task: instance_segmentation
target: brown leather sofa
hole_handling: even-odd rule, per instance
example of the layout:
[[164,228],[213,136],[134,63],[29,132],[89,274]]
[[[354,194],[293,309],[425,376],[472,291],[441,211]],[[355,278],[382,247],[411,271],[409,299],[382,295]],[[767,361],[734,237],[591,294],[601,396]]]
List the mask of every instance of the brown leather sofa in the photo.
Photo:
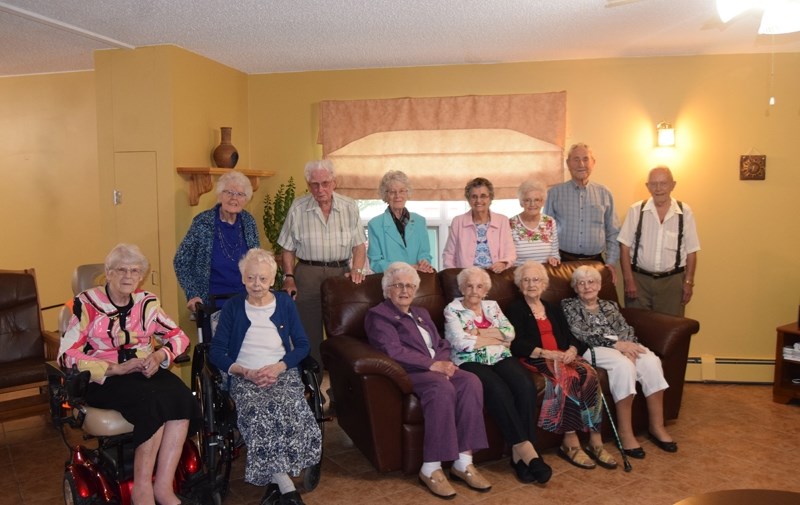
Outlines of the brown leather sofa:
[[[417,472],[422,462],[423,418],[420,404],[402,367],[387,356],[369,345],[363,323],[367,310],[384,299],[381,287],[381,274],[369,275],[362,284],[356,286],[347,278],[334,278],[326,280],[321,287],[324,323],[327,336],[321,347],[322,357],[329,374],[336,405],[336,415],[340,426],[380,472],[400,470],[410,474]],[[698,321],[637,309],[621,309],[625,318],[633,326],[640,341],[661,357],[665,376],[670,386],[665,393],[665,419],[675,420],[679,414],[691,336],[700,330]],[[436,274],[420,274],[421,280],[414,304],[426,308],[441,331],[444,323],[443,308],[455,297],[460,295],[455,279],[460,269],[448,269]],[[601,271],[603,282],[600,298],[618,301],[608,270],[599,262],[569,262],[556,267],[546,266],[551,281],[542,298],[553,303],[575,295],[569,284],[573,270],[582,264],[593,264]],[[493,286],[487,298],[496,300],[503,309],[520,294],[513,282],[513,269],[498,275],[490,272]],[[500,458],[507,450],[495,423],[487,417],[487,431],[490,447],[476,454],[476,462]],[[647,413],[644,399],[640,393],[634,401],[633,420],[636,433],[647,430]],[[560,443],[560,437],[539,429],[536,445],[540,449],[555,447]],[[602,368],[598,373],[612,411],[613,407],[605,372]],[[533,373],[542,401],[545,380]],[[604,439],[611,440],[610,424],[604,421]]]
[[[47,395],[42,389],[46,384],[46,378],[44,364],[46,360],[55,359],[60,341],[58,334],[43,330],[34,269],[19,271],[0,271],[0,392],[4,397],[8,393],[9,399],[0,403],[0,420],[27,415],[41,410],[41,405],[47,403]],[[40,388],[39,394],[23,395],[24,390],[30,390]]]

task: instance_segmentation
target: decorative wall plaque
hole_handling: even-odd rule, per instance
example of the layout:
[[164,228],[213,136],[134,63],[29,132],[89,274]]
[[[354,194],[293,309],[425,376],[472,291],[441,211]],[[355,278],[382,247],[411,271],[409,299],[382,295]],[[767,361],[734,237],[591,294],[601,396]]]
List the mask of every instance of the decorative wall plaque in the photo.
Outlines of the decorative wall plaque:
[[766,170],[766,155],[742,155],[740,158],[740,180],[765,180]]

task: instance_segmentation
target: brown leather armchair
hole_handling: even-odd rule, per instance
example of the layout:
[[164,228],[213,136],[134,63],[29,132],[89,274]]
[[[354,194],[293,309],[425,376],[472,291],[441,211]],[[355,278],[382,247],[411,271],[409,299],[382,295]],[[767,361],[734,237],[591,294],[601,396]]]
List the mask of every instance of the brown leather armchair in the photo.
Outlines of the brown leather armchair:
[[[14,393],[28,389],[43,388],[46,384],[44,364],[46,360],[55,358],[59,344],[59,335],[44,330],[41,315],[34,269],[28,269],[21,271],[0,271],[0,394]],[[41,410],[41,404],[47,402],[47,394],[40,391],[38,395],[29,395],[11,399],[0,403],[0,412],[4,418],[26,415]]]
[[[329,374],[336,403],[337,419],[341,427],[380,472],[402,470],[406,473],[417,472],[422,461],[423,419],[418,399],[412,392],[410,381],[400,365],[368,344],[363,322],[368,309],[382,301],[381,274],[367,276],[362,284],[356,286],[347,278],[330,278],[322,284],[323,319],[327,336],[321,347],[322,357]],[[691,336],[700,329],[697,321],[636,309],[622,309],[626,320],[635,328],[637,337],[648,347],[661,357],[666,378],[670,385],[665,394],[665,418],[669,420],[678,418]],[[420,274],[421,280],[414,304],[426,308],[441,331],[444,323],[443,308],[455,297],[460,295],[455,279],[460,269],[448,269],[436,274]],[[603,279],[602,298],[617,301],[616,291],[610,281],[610,274],[601,263],[569,262],[556,267],[546,266],[551,282],[543,298],[554,303],[574,295],[569,283],[573,270],[582,264],[593,264],[600,269]],[[490,272],[492,288],[488,296],[504,308],[520,294],[513,282],[513,269],[498,275]],[[476,461],[496,459],[504,454],[506,447],[499,431],[491,419],[487,418],[487,433],[491,447],[476,454]],[[644,398],[640,394],[635,398],[633,420],[636,431],[647,430],[647,416]],[[538,429],[537,447],[543,449],[558,446],[560,437]],[[601,382],[613,411],[605,370],[600,369]],[[545,384],[541,376],[533,374],[542,399]],[[604,433],[610,437],[610,425],[604,422]]]

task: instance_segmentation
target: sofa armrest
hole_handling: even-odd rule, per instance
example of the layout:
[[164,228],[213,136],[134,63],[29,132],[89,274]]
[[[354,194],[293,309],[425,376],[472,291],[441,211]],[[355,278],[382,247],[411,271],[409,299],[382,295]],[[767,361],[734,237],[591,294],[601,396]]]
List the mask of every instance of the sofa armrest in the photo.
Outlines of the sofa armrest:
[[695,320],[637,308],[622,308],[621,312],[625,319],[635,329],[635,334],[641,343],[661,357],[670,356],[677,352],[680,353],[685,352],[688,358],[688,346],[692,335],[699,331],[699,322]]
[[405,370],[395,361],[382,352],[374,348],[362,340],[348,335],[341,335],[327,339],[323,343],[323,360],[326,364],[326,368],[330,368],[329,361],[336,360],[357,375],[378,375],[390,379],[398,388],[402,394],[412,394],[412,385]]
[[42,335],[44,343],[44,348],[45,360],[52,361],[57,359],[60,346],[60,340],[61,338],[59,332],[43,330]]

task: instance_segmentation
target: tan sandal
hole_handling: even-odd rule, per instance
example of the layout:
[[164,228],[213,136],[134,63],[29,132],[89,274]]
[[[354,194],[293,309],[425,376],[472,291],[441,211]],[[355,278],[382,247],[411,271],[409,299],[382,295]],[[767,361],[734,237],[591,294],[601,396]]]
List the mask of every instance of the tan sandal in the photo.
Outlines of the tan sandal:
[[580,468],[587,469],[593,469],[596,465],[588,455],[579,447],[570,447],[560,446],[558,452],[558,454],[563,458],[572,464]]
[[602,445],[595,447],[588,444],[585,448],[585,452],[601,466],[608,469],[615,469],[617,466],[617,462],[605,449]]

